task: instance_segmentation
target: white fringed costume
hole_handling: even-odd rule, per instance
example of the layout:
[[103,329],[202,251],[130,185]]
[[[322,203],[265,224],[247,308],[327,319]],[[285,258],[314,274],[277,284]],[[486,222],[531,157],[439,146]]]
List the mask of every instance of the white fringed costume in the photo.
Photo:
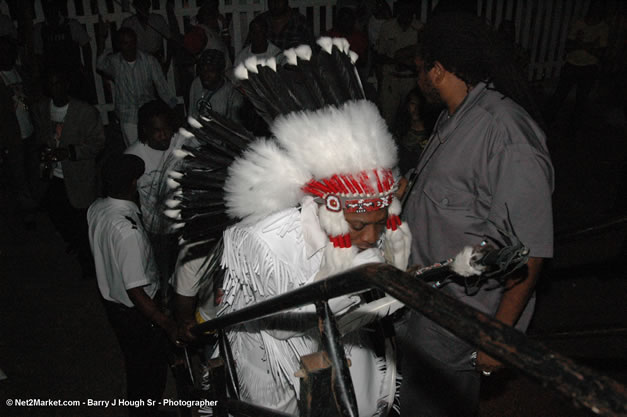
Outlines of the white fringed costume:
[[[224,285],[225,294],[220,316],[313,282],[320,267],[323,249],[326,244],[326,235],[318,225],[313,200],[307,197],[301,210],[294,208],[281,211],[251,226],[236,225],[225,232],[225,250],[222,263],[227,269]],[[315,324],[315,311],[312,305],[282,315],[277,319],[260,320],[239,326],[228,334],[236,363],[242,400],[298,415],[296,400],[299,390],[299,380],[294,373],[300,369],[300,357],[319,350],[319,334],[315,327],[303,333],[296,330]],[[386,358],[378,358],[369,347],[369,340],[360,332],[353,332],[342,339],[347,356],[352,362],[350,370],[356,393],[360,417],[385,415],[394,398],[396,378],[385,379]],[[349,310],[360,302],[358,295],[332,300],[330,304],[336,314]],[[383,261],[381,250],[371,249],[362,252],[354,258],[354,266],[364,263]],[[308,319],[296,316],[307,313]],[[393,363],[388,369],[394,369]]]
[[[183,135],[197,138],[202,145],[198,148],[183,146],[181,170],[170,174],[170,184],[176,189],[168,216],[179,222],[183,244],[197,251],[213,247],[210,259],[216,259],[217,247],[223,244],[222,259],[224,296],[218,314],[222,316],[365,263],[386,262],[401,269],[407,266],[411,238],[408,226],[400,221],[401,204],[393,197],[398,185],[394,171],[398,161],[396,145],[375,105],[366,100],[353,64],[356,59],[343,39],[321,38],[315,50],[305,45],[285,52],[289,68],[278,67],[274,60],[248,60],[234,71],[244,91],[270,126],[273,137],[252,139],[244,148],[241,143],[247,136],[216,116],[192,120]],[[226,330],[236,365],[242,400],[298,415],[299,378],[294,375],[300,368],[300,357],[320,350],[315,307],[310,305],[261,320],[246,323]],[[397,386],[395,355],[389,340],[385,344],[385,357],[377,357],[366,334],[359,328],[365,324],[361,312],[367,310],[357,294],[328,301],[336,316],[347,313],[345,335],[341,338],[348,358],[360,416],[386,416],[392,407]],[[351,244],[351,228],[344,214],[387,211],[386,230],[375,247],[361,250]],[[214,246],[224,213],[240,222],[225,229],[220,244]],[[376,318],[390,313],[389,300],[378,300]],[[238,151],[243,150],[228,167],[227,175],[223,177],[224,162]],[[213,204],[218,188],[224,191],[223,201]],[[209,267],[213,274],[220,274],[219,268]]]
[[[401,206],[391,196],[396,187],[390,170],[396,163],[396,148],[373,103],[362,101],[346,103],[342,108],[329,108],[280,118],[273,126],[276,141],[262,140],[255,143],[230,168],[225,186],[227,207],[245,220],[225,231],[222,264],[226,269],[223,303],[219,315],[230,313],[364,263],[389,261],[402,269],[406,267],[410,237],[405,224],[389,227],[376,248],[360,251],[349,243],[349,227],[344,218],[344,212],[331,204],[335,197],[344,210],[350,203],[373,207],[356,212],[389,209],[389,217],[398,216]],[[300,357],[320,350],[314,305],[274,317],[245,324],[227,333],[236,361],[242,399],[275,409],[297,414],[298,378],[294,375],[300,369]],[[350,371],[355,389],[360,416],[386,416],[393,403],[397,384],[394,352],[389,347],[385,359],[376,356],[366,335],[361,331],[355,331],[342,338],[346,353],[352,364]],[[317,187],[334,174],[338,178],[361,178],[362,193],[319,193]],[[331,300],[330,305],[336,315],[356,308],[362,300],[355,295]],[[338,235],[346,237],[341,245],[334,241]]]

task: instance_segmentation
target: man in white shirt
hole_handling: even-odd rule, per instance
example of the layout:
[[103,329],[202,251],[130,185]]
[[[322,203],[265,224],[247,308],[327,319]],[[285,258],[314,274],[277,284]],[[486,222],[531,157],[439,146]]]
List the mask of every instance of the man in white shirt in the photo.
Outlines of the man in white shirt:
[[155,89],[159,96],[170,108],[174,108],[178,102],[174,92],[167,83],[160,65],[156,58],[137,49],[137,36],[133,30],[128,28],[121,28],[117,34],[120,49],[118,53],[104,52],[104,40],[108,31],[99,31],[98,42],[98,56],[97,67],[99,71],[112,78],[115,84],[115,110],[121,124],[125,144],[129,146],[137,141],[137,112],[142,105],[155,99]]
[[[145,164],[145,172],[137,181],[137,186],[141,211],[143,218],[143,223],[152,244],[155,258],[162,281],[162,289],[166,289],[165,280],[171,275],[176,259],[176,238],[171,235],[168,227],[169,223],[164,222],[161,214],[164,208],[158,200],[166,163],[176,142],[172,140],[174,129],[173,115],[171,109],[161,101],[155,100],[142,105],[138,113],[138,141],[128,147],[124,153],[138,156]],[[161,294],[165,297],[165,291]]]
[[277,57],[282,52],[280,48],[268,40],[268,30],[267,21],[260,19],[255,19],[249,23],[248,42],[237,55],[235,59],[234,66],[235,67],[242,63],[249,57],[254,56],[258,59],[267,59],[273,57]]
[[76,251],[78,260],[81,265],[84,278],[93,278],[93,264],[87,240],[86,210],[95,199],[98,193],[96,178],[96,159],[105,146],[105,135],[98,110],[89,104],[73,98],[69,94],[73,80],[67,72],[60,68],[50,70],[46,77],[46,81],[49,98],[43,99],[31,106],[32,121],[35,128],[37,144],[45,148],[40,157],[43,166],[42,175],[47,178],[47,189],[42,203],[56,229],[66,242],[68,252]]
[[149,0],[134,0],[133,3],[136,13],[124,19],[121,26],[130,28],[137,34],[137,45],[138,49],[146,53],[154,56],[162,65],[165,72],[169,66],[171,57],[170,51],[168,46],[167,57],[165,52],[164,41],[168,41],[171,37],[170,29],[165,19],[162,15],[155,13],[150,13],[150,7],[151,5]]
[[419,28],[423,27],[421,22],[414,19],[415,13],[415,6],[411,0],[402,0],[397,3],[397,16],[388,20],[382,24],[375,50],[379,74],[380,74],[378,104],[382,114],[388,125],[392,126],[397,112],[407,93],[416,86],[416,77],[413,65],[413,61]]
[[137,181],[144,172],[144,162],[136,155],[123,155],[109,161],[104,169],[104,179],[108,197],[99,199],[90,206],[87,215],[89,227],[89,239],[95,261],[98,284],[109,321],[118,339],[125,361],[127,380],[127,401],[143,401],[143,407],[129,407],[130,416],[154,416],[156,409],[150,406],[149,400],[154,400],[153,406],[161,399],[165,386],[167,371],[165,334],[174,342],[177,338],[177,327],[174,321],[161,312],[154,300],[159,288],[159,282],[149,240],[138,208]]

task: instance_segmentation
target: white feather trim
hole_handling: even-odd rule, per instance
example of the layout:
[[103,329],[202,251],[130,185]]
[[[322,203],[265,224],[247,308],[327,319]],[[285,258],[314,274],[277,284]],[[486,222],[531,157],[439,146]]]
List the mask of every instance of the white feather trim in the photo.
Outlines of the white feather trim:
[[178,182],[171,178],[169,178],[166,180],[167,186],[171,189],[175,189],[179,187],[180,185]]
[[304,112],[292,113],[277,119],[271,129],[281,145],[286,149],[297,165],[301,166],[316,178],[324,178],[343,173],[355,173],[376,168],[393,168],[397,163],[397,151],[395,143],[384,121],[374,103],[364,100],[345,103],[341,108],[330,106],[314,112]]
[[270,68],[274,71],[276,72],[277,70],[276,59],[275,57],[271,57],[266,60],[266,66]]
[[347,40],[344,38],[334,37],[336,38],[332,38],[332,42],[334,46],[335,46],[342,52],[346,54],[347,54],[350,49],[350,46]]
[[164,210],[164,214],[168,217],[172,219],[181,219],[180,212],[181,214],[181,210],[175,209],[166,209],[168,210]]
[[183,178],[184,174],[180,172],[172,170],[168,172],[168,176],[172,178],[177,179]]
[[311,58],[312,54],[312,50],[310,46],[308,45],[301,45],[297,47],[296,46],[295,50],[297,57],[302,60],[309,61]]
[[386,262],[404,271],[407,269],[411,247],[411,233],[407,223],[404,222],[394,231],[387,228],[385,232],[384,246],[383,246]]
[[388,214],[391,215],[395,215],[399,216],[401,214],[402,208],[400,202],[397,198],[393,198],[391,203],[388,209]]
[[190,132],[184,128],[180,128],[178,133],[187,138],[195,137],[194,136],[191,132]]
[[247,70],[255,74],[258,74],[258,71],[256,67],[257,65],[257,56],[253,55],[249,57],[244,61],[244,64]]
[[228,169],[228,175],[224,186],[227,211],[231,216],[241,218],[247,222],[255,222],[274,212],[291,207],[295,207],[304,195],[300,187],[310,180],[310,175],[299,166],[280,149],[274,141],[259,139],[250,146],[241,157],[236,159]]
[[485,267],[481,267],[477,265],[474,265],[470,262],[473,258],[474,250],[471,246],[466,246],[461,252],[456,255],[450,267],[452,271],[461,276],[466,277],[476,275],[480,275],[485,269]]
[[233,72],[236,79],[241,80],[247,80],[248,78],[248,72],[245,67],[243,63],[240,63],[234,70]]
[[315,278],[317,280],[324,279],[350,268],[353,264],[353,260],[358,252],[357,248],[353,246],[349,248],[335,248],[330,241],[323,250],[323,256],[320,269]]
[[186,157],[187,156],[193,156],[193,154],[192,153],[185,150],[179,149],[175,149],[172,153],[176,158],[181,159]]
[[292,65],[297,65],[297,56],[296,52],[294,48],[290,48],[283,51],[283,54],[286,59],[286,63]]
[[350,229],[348,224],[345,219],[343,211],[335,212],[327,210],[326,205],[320,205],[318,209],[318,215],[321,227],[328,235],[333,236],[343,235],[349,233]]
[[332,53],[333,39],[329,37],[321,37],[317,40],[317,44],[326,52],[330,54]]
[[199,128],[198,129],[202,128],[202,124],[192,117],[190,115],[187,120],[189,124],[190,125],[195,128]]
[[350,58],[352,64],[355,64],[359,58],[359,55],[355,52],[351,50],[351,51],[348,52],[348,54]]

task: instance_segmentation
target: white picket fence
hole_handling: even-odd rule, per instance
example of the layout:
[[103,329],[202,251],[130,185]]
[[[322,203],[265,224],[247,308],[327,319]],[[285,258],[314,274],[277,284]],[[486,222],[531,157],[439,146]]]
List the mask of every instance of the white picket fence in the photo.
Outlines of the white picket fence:
[[[528,75],[530,80],[540,80],[557,77],[563,62],[564,49],[569,25],[572,19],[584,13],[590,0],[476,0],[477,12],[497,28],[503,20],[514,20],[516,29],[516,40],[529,52],[530,62]],[[130,0],[68,0],[68,16],[76,19],[83,24],[92,40],[93,59],[95,69],[95,29],[99,14],[106,21],[115,23],[118,28],[125,17],[131,14]],[[233,47],[236,52],[240,50],[246,37],[249,23],[256,15],[267,9],[265,0],[220,0],[220,9],[232,22],[232,35]],[[290,0],[291,7],[296,7],[309,19],[316,35],[331,28],[336,0]],[[196,0],[175,0],[175,12],[181,29],[197,11]],[[104,123],[108,122],[107,112],[112,109],[112,104],[106,102],[102,81],[99,75],[95,74],[98,102]],[[423,23],[427,21],[433,8],[438,4],[439,0],[415,0],[419,3],[418,17]],[[165,15],[165,5],[167,0],[153,0],[153,11]],[[43,21],[43,16],[40,0],[35,0],[35,22]],[[174,86],[173,70],[169,69],[168,78],[170,85]],[[614,7],[625,7],[620,0],[614,0]],[[6,13],[7,6],[3,1],[0,7]],[[111,35],[107,40],[110,47]],[[387,0],[391,4],[394,0]]]

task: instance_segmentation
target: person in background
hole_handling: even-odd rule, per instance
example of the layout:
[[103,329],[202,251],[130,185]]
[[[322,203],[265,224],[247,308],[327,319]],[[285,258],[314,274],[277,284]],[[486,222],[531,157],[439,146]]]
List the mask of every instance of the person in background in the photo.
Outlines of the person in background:
[[244,100],[242,95],[233,85],[229,78],[225,77],[225,57],[222,51],[209,49],[204,51],[199,57],[197,65],[197,71],[198,75],[192,83],[189,95],[190,99],[190,108],[188,114],[192,117],[197,118],[204,115],[207,110],[211,110],[223,116],[236,122],[241,122],[241,118],[240,114]]
[[297,9],[293,9],[289,7],[289,0],[268,0],[268,11],[260,14],[255,19],[265,20],[268,28],[268,40],[283,50],[304,44],[313,45],[315,41],[312,29],[308,23],[306,17],[299,13]]
[[49,67],[64,68],[73,80],[71,95],[94,105],[96,100],[95,91],[95,85],[93,77],[92,52],[89,36],[83,26],[76,20],[67,17],[63,2],[56,0],[41,0],[45,20],[33,26],[33,51],[37,60],[40,74],[44,74]]
[[[430,19],[425,27],[421,45],[415,60],[418,73],[418,84],[427,101],[443,106],[431,137],[416,166],[418,174],[406,203],[405,211],[412,234],[411,264],[432,265],[468,246],[480,244],[485,237],[500,239],[497,227],[517,236],[530,251],[527,267],[509,276],[504,286],[495,287],[491,280],[475,291],[456,283],[447,284],[440,291],[522,331],[526,330],[535,306],[534,288],[544,261],[553,255],[553,225],[551,196],[554,182],[554,173],[538,111],[521,70],[512,57],[510,48],[495,41],[495,32],[480,18],[473,14],[443,13]],[[403,416],[477,416],[481,379],[502,367],[500,362],[460,339],[417,312],[412,311],[407,321],[398,329],[399,345],[404,359],[401,399],[404,409]]]
[[163,313],[156,302],[159,285],[158,274],[148,237],[143,225],[138,203],[137,180],[144,174],[144,162],[135,155],[126,154],[110,159],[105,166],[103,172],[107,198],[99,198],[88,208],[87,217],[89,228],[89,240],[95,261],[98,284],[108,320],[118,340],[124,359],[126,374],[127,400],[135,402],[142,401],[144,406],[129,406],[129,415],[133,417],[157,416],[157,402],[162,399],[167,377],[167,337],[174,343],[178,338],[178,328],[175,322]]
[[36,206],[35,197],[36,186],[35,175],[38,165],[36,158],[34,130],[29,111],[31,99],[28,79],[28,75],[15,65],[18,53],[16,43],[11,37],[3,36],[0,40],[0,149],[4,154],[14,191],[18,208],[25,228],[32,229],[35,225],[35,210]]
[[162,296],[166,298],[167,281],[173,269],[176,258],[177,243],[162,217],[162,213],[165,207],[158,199],[160,192],[160,184],[165,174],[164,170],[165,164],[175,144],[173,138],[176,125],[173,112],[166,104],[158,100],[154,100],[141,106],[138,112],[138,141],[127,148],[124,153],[138,156],[144,163],[144,173],[137,179],[137,188],[144,227],[150,239],[161,280]]
[[121,124],[124,140],[127,147],[131,145],[137,141],[137,116],[139,108],[144,104],[155,99],[155,90],[163,101],[171,108],[175,108],[178,102],[174,92],[167,83],[160,65],[156,58],[137,49],[137,37],[134,31],[128,28],[122,28],[116,33],[120,52],[105,51],[104,42],[108,32],[108,25],[99,24],[97,44],[98,52],[97,69],[110,78],[115,82],[115,110]]
[[425,99],[417,86],[407,94],[407,96],[396,117],[395,123],[392,128],[397,143],[399,147],[399,166],[403,175],[415,167],[418,160],[429,139],[430,133],[425,116],[427,113],[427,107]]
[[258,59],[267,59],[273,57],[278,57],[282,50],[268,40],[268,30],[267,21],[258,19],[255,19],[249,23],[249,30],[247,38],[247,43],[237,55],[235,59],[234,66],[235,67],[242,63],[249,57],[254,56]]
[[45,78],[49,97],[42,100],[33,106],[32,115],[37,137],[37,143],[44,147],[41,155],[43,169],[41,174],[50,180],[43,202],[53,224],[66,243],[68,252],[76,252],[82,270],[83,278],[90,278],[94,277],[93,264],[87,239],[86,209],[97,197],[96,180],[96,158],[104,148],[105,137],[99,111],[85,102],[72,98],[69,94],[70,88],[70,75],[62,68],[51,68]]
[[605,20],[603,6],[601,1],[592,1],[585,17],[574,20],[570,27],[566,47],[566,61],[561,71],[558,85],[556,91],[548,101],[546,107],[545,118],[549,123],[554,121],[562,105],[572,88],[576,87],[576,97],[575,106],[571,114],[570,121],[578,124],[586,111],[585,107],[599,72],[600,61],[607,46],[608,42],[609,27]]
[[375,61],[378,66],[377,73],[381,75],[378,91],[378,104],[382,114],[388,125],[392,125],[396,114],[408,91],[415,87],[416,80],[413,62],[419,29],[422,27],[422,23],[414,19],[415,13],[415,3],[411,0],[401,0],[396,3],[396,17],[387,20],[381,27],[378,41],[375,49],[376,53]]
[[170,27],[164,18],[160,14],[154,13],[150,13],[151,4],[150,0],[133,0],[133,6],[136,13],[123,20],[121,27],[127,27],[133,30],[137,36],[137,48],[141,51],[154,56],[162,66],[164,73],[167,73],[171,60],[171,49],[173,46],[168,42],[171,38]]
[[179,90],[184,98],[186,108],[189,109],[191,105],[188,101],[191,84],[196,76],[196,66],[198,58],[203,51],[210,49],[218,50],[224,53],[227,71],[232,65],[230,45],[230,36],[222,36],[230,33],[225,18],[219,13],[217,0],[200,4],[194,25],[182,36],[175,16],[173,2],[167,2],[167,12],[172,32],[177,34],[176,37],[180,39],[183,46],[176,56]]
[[355,65],[362,80],[367,79],[368,47],[368,39],[366,34],[357,28],[356,23],[356,15],[354,9],[349,7],[342,7],[337,12],[333,27],[323,35],[325,36],[346,38],[350,45],[350,49],[354,52],[357,53],[359,57]]

